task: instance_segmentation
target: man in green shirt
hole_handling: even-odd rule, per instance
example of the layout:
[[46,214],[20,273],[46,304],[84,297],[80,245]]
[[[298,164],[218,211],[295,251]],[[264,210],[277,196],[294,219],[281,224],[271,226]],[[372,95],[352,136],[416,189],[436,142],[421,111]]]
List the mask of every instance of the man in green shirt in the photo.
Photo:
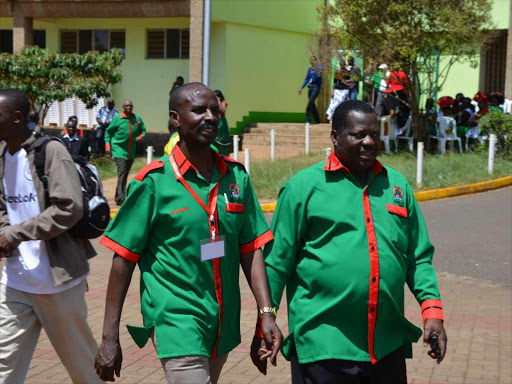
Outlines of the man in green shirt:
[[[440,350],[437,357],[432,351],[428,354],[440,362],[445,355],[447,338],[443,325],[442,305],[432,262],[434,248],[430,242],[422,215],[411,188],[404,177],[394,169],[382,165],[376,159],[380,145],[378,121],[371,105],[358,101],[346,101],[336,109],[333,116],[331,137],[335,150],[326,160],[300,172],[282,187],[271,227],[276,239],[265,247],[265,259],[273,306],[280,303],[286,285],[290,334],[283,342],[282,353],[302,375],[305,383],[342,383],[407,384],[405,357],[411,354],[411,342],[416,342],[422,331],[404,317],[404,283],[408,285],[421,306],[424,323],[424,344],[433,344],[432,332],[438,337]],[[267,352],[256,333],[251,350],[253,361],[262,372],[266,369],[265,361],[259,359],[258,353]],[[295,374],[294,383],[301,383]]]
[[129,331],[136,343],[142,348],[151,337],[164,368],[168,383],[184,384],[189,383],[199,384],[216,383],[228,353],[240,343],[240,309],[239,270],[241,265],[258,305],[269,356],[273,365],[283,336],[275,324],[275,310],[270,306],[271,302],[261,247],[273,238],[256,198],[247,173],[242,165],[226,157],[218,155],[209,147],[216,138],[219,119],[219,106],[215,94],[201,83],[191,83],[180,87],[173,92],[169,100],[170,117],[180,136],[180,141],[169,155],[144,167],[130,184],[127,198],[100,242],[115,252],[109,280],[102,343],[96,357],[96,370],[103,380],[114,381],[114,372],[119,376],[122,360],[119,338],[119,323],[124,300],[136,262],[141,270],[140,292],[143,327],[128,326]]
[[117,173],[118,177],[115,197],[116,205],[121,205],[125,199],[127,179],[130,170],[136,155],[136,143],[142,141],[146,133],[146,128],[142,120],[139,115],[133,113],[133,103],[129,100],[125,100],[122,107],[124,112],[117,114],[112,120],[105,132],[106,152],[112,154],[117,166]]

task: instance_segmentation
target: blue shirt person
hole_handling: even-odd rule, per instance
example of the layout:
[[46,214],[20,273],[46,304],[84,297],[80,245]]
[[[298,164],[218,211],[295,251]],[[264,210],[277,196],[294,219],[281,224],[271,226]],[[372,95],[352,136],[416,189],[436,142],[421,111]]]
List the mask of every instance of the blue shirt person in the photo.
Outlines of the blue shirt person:
[[299,89],[298,94],[301,95],[302,91],[307,84],[308,88],[308,102],[306,110],[306,122],[311,123],[311,113],[316,123],[320,123],[320,119],[315,103],[317,97],[318,97],[322,84],[322,65],[318,63],[318,58],[315,56],[310,56],[310,63],[311,65],[308,69],[306,77],[301,88]]
[[113,99],[109,99],[107,102],[107,106],[103,106],[99,111],[96,117],[96,120],[98,124],[96,127],[96,133],[94,141],[94,156],[97,157],[104,155],[105,151],[105,146],[104,137],[106,128],[108,127],[113,117],[120,112],[115,108],[115,104]]

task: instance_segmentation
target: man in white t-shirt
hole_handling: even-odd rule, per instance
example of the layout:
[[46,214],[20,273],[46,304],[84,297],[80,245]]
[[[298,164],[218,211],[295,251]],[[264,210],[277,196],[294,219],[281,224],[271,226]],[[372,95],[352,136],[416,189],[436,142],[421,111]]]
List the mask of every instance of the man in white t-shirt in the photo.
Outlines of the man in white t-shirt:
[[86,279],[89,272],[88,260],[96,254],[89,241],[72,238],[67,232],[83,216],[83,205],[79,179],[73,162],[66,148],[59,141],[50,141],[46,146],[45,174],[47,178],[49,202],[45,200],[45,191],[34,164],[35,154],[34,144],[38,136],[29,129],[27,123],[30,105],[25,93],[12,89],[2,89],[0,93],[0,140],[5,140],[0,145],[0,258],[7,258],[0,277],[0,383],[23,383],[42,327],[46,333],[74,383],[100,383],[94,369],[94,357],[97,350],[97,344],[87,323],[87,309],[85,301]]

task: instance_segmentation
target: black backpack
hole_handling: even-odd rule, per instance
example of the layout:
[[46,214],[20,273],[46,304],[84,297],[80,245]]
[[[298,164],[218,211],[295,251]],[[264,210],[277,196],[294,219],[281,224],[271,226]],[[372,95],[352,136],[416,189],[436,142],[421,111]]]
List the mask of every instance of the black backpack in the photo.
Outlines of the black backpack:
[[[74,238],[92,239],[101,235],[106,229],[110,220],[110,209],[107,201],[103,194],[101,181],[95,167],[88,163],[85,159],[79,157],[73,159],[79,176],[83,196],[84,214],[82,219],[68,231]],[[46,152],[45,148],[49,141],[55,140],[61,142],[57,137],[47,136],[39,136],[32,146],[35,151],[35,165],[38,176],[43,184],[44,188],[46,204],[47,209],[50,205],[50,198],[48,188],[48,181],[44,171]]]

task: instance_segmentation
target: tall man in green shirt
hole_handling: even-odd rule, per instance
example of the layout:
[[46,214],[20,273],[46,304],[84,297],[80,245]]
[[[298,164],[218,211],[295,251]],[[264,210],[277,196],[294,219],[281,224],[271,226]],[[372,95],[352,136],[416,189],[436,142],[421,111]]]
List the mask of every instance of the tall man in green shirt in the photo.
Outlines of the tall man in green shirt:
[[112,154],[117,166],[117,176],[118,176],[115,199],[117,205],[121,205],[125,199],[127,179],[130,170],[136,155],[136,143],[142,141],[146,133],[146,128],[142,120],[139,115],[133,113],[133,103],[129,100],[125,100],[122,107],[124,111],[120,114],[116,114],[105,131],[106,152]]
[[173,92],[169,100],[170,117],[180,136],[180,141],[168,155],[145,166],[130,184],[127,198],[100,242],[115,252],[109,280],[102,342],[96,358],[96,370],[103,380],[114,381],[114,371],[119,377],[122,360],[122,355],[119,340],[119,325],[122,307],[135,265],[141,269],[141,310],[143,317],[143,327],[128,326],[129,332],[139,347],[143,347],[148,339],[152,339],[167,376],[168,383],[181,384],[201,384],[216,383],[228,353],[240,343],[240,308],[239,271],[241,265],[258,305],[267,351],[273,365],[283,336],[275,324],[275,310],[270,306],[271,302],[261,247],[273,238],[253,190],[247,173],[242,165],[226,157],[216,154],[210,147],[216,137],[219,120],[219,106],[215,93],[200,83],[191,83],[180,87]]
[[[439,338],[439,357],[431,351],[429,355],[440,363],[445,354],[447,338],[443,325],[442,305],[432,262],[434,248],[430,242],[422,215],[409,184],[400,173],[376,160],[380,144],[378,120],[371,105],[358,101],[348,101],[339,105],[333,115],[331,137],[335,150],[326,160],[300,172],[282,187],[271,227],[276,239],[265,247],[265,259],[273,306],[280,303],[285,285],[287,289],[289,336],[283,341],[282,354],[291,361],[294,383],[337,384],[342,383],[407,384],[405,357],[411,354],[411,343],[418,340],[423,332],[404,317],[404,283],[408,285],[421,307],[424,323],[424,345],[433,344],[432,333]],[[251,350],[253,361],[263,373],[266,361],[258,359],[266,350],[256,333]]]

